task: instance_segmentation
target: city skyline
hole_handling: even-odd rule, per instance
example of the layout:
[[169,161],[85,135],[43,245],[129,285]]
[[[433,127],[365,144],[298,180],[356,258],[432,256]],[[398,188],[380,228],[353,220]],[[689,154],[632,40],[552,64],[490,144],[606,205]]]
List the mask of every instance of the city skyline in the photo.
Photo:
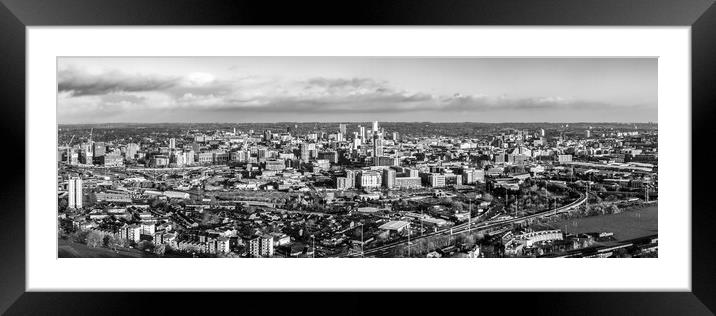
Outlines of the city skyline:
[[657,61],[653,58],[461,58],[351,57],[259,57],[133,58],[58,58],[58,124],[146,123],[196,123],[343,122],[364,122],[376,120],[391,122],[469,122],[492,123],[521,122],[573,123],[582,122],[657,122]]
[[375,121],[357,127],[352,124],[211,124],[191,123],[163,126],[78,126],[58,129],[58,250],[58,257],[207,258],[523,258],[617,258],[658,257],[658,127],[654,124],[493,124],[487,125],[391,123]]
[[[620,124],[624,125],[637,124],[650,124],[657,125],[659,122],[651,121],[626,121],[622,122],[606,121],[556,121],[552,122],[534,121],[523,121],[519,122],[515,121],[493,122],[465,121],[382,121],[382,123],[392,124],[397,123],[415,124],[418,123],[441,124],[484,124],[488,125],[511,124],[602,124]],[[362,124],[369,123],[372,121],[347,121],[277,121],[255,122],[223,122],[219,121],[213,122],[201,122],[195,124],[219,124],[223,125],[236,124],[242,125],[253,124],[286,124],[290,123],[303,124],[309,124],[313,123],[324,124],[338,124],[342,123],[349,124]],[[83,125],[90,126],[113,125],[181,125],[194,124],[190,122],[149,122],[145,123],[141,122],[103,122],[101,123],[58,123],[58,126],[74,126]]]

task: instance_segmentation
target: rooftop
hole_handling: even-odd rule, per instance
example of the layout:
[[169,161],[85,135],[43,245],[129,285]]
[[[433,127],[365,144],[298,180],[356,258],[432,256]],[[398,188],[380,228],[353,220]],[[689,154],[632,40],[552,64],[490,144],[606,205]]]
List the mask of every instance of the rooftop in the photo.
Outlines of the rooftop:
[[389,230],[398,230],[403,228],[409,225],[409,223],[404,221],[391,221],[384,224],[379,227],[380,229]]

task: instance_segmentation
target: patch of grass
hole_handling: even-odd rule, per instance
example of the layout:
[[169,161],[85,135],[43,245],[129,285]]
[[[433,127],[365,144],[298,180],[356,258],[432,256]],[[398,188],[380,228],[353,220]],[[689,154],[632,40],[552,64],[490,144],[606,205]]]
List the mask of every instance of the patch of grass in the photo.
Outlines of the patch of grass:
[[68,240],[58,239],[58,257],[61,258],[131,258],[150,257],[154,256],[136,249],[132,249],[118,248],[116,253],[114,250],[106,248],[91,248],[84,244],[73,242]]

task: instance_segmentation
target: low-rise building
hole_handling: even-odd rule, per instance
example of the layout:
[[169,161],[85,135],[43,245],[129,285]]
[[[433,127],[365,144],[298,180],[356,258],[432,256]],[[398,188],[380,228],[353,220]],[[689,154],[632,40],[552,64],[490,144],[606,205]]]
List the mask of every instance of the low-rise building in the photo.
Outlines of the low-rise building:
[[274,240],[272,236],[268,235],[259,235],[249,240],[248,243],[249,247],[248,252],[251,257],[269,257],[273,256],[274,252]]
[[544,230],[542,231],[538,231],[525,233],[515,236],[514,241],[517,243],[523,244],[527,247],[531,247],[535,243],[548,241],[559,240],[563,240],[563,233],[559,230]]
[[380,226],[379,229],[384,230],[391,232],[400,233],[406,230],[406,229],[410,224],[409,222],[403,221],[390,221]]

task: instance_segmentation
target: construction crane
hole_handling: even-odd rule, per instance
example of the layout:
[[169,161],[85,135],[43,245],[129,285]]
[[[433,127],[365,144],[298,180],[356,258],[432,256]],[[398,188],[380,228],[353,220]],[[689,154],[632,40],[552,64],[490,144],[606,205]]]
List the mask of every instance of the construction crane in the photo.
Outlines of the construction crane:
[[71,144],[75,136],[76,135],[72,135],[72,136],[69,142],[65,144],[65,147],[70,147]]

